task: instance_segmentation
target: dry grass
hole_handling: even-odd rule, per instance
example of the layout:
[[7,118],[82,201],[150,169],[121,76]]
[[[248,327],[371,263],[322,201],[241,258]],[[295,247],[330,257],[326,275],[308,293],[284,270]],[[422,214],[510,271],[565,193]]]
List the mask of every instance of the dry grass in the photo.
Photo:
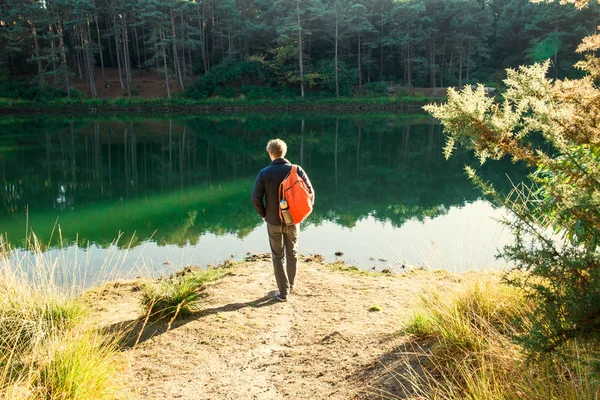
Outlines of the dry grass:
[[29,254],[21,258],[13,253],[0,235],[0,397],[7,399],[110,399],[127,398],[127,392],[119,376],[121,363],[115,344],[118,338],[109,337],[96,331],[89,320],[86,307],[78,297],[77,285],[73,282],[66,284],[60,273],[60,260],[52,259],[41,251],[41,247],[32,235]]
[[526,332],[528,328],[528,315],[534,311],[533,305],[517,289],[501,284],[497,278],[487,277],[466,282],[456,293],[443,293],[432,288],[422,296],[422,306],[403,327],[404,332],[414,335],[413,347],[416,353],[406,357],[403,373],[393,372],[397,378],[417,391],[417,395],[427,399],[600,399],[600,375],[597,368],[599,359],[597,345],[572,343],[559,355],[553,355],[543,359],[528,360],[525,356],[523,350],[514,340],[515,336]]

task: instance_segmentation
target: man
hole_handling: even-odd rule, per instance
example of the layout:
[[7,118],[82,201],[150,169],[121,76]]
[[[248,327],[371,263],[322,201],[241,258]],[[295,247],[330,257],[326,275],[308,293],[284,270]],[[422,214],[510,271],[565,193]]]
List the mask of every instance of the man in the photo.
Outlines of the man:
[[[266,221],[276,281],[280,292],[274,297],[280,301],[287,301],[288,293],[293,292],[296,280],[297,264],[297,245],[299,230],[299,225],[287,225],[280,219],[278,194],[280,185],[292,169],[292,164],[284,158],[287,151],[287,144],[282,139],[272,139],[267,144],[267,151],[272,161],[268,166],[260,171],[256,179],[252,192],[252,202],[258,214]],[[314,197],[314,190],[306,173],[298,165],[297,171]],[[285,251],[286,265],[285,271],[283,266],[284,253]]]

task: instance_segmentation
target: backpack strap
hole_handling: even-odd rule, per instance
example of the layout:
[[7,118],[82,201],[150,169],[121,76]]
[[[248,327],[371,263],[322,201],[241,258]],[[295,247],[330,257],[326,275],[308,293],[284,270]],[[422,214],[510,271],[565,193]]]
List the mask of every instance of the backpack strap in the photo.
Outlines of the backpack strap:
[[293,164],[292,163],[292,168],[290,172],[290,175],[294,181],[298,179],[297,169],[297,165]]
[[[298,177],[297,170],[297,165],[293,164],[291,170],[286,176],[280,184],[279,186],[278,195],[278,203],[284,198],[284,193],[286,188],[284,184],[288,179],[291,175],[293,178],[294,174],[297,181]],[[278,208],[279,214],[280,219],[283,220],[282,210],[281,209],[278,204]]]

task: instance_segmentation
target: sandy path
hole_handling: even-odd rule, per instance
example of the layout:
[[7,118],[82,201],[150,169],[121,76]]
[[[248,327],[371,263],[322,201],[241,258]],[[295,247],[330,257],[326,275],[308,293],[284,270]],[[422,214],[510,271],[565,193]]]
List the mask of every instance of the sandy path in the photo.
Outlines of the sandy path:
[[[426,273],[413,273],[402,276],[388,275],[366,276],[349,272],[332,271],[329,267],[316,263],[305,264],[300,268],[296,292],[287,303],[274,302],[270,296],[275,284],[271,264],[263,260],[236,267],[232,275],[212,284],[208,289],[204,308],[194,316],[175,323],[168,332],[164,322],[145,328],[140,343],[126,351],[132,373],[132,386],[139,399],[344,399],[380,398],[374,394],[381,382],[371,379],[373,370],[383,368],[379,362],[398,350],[407,339],[397,334],[402,320],[408,316],[418,300],[418,293],[424,287],[432,284],[448,286],[456,277]],[[123,290],[109,298],[114,305],[106,304],[99,309],[104,310],[104,324],[128,324],[138,315],[136,293]],[[120,313],[108,312],[119,305]],[[370,311],[370,306],[378,306],[381,311]],[[394,390],[391,378],[392,385],[381,390]]]

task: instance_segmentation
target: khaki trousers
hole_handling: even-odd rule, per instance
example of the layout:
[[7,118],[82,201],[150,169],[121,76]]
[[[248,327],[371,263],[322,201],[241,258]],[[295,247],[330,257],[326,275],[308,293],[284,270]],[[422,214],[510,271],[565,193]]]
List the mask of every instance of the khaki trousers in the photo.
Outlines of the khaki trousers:
[[[267,224],[267,228],[269,237],[269,241],[272,254],[272,259],[276,281],[281,297],[287,297],[289,287],[294,285],[297,272],[297,246],[299,231],[299,225],[292,225],[288,226],[284,224],[276,225]],[[285,270],[283,265],[284,255],[286,264]]]

